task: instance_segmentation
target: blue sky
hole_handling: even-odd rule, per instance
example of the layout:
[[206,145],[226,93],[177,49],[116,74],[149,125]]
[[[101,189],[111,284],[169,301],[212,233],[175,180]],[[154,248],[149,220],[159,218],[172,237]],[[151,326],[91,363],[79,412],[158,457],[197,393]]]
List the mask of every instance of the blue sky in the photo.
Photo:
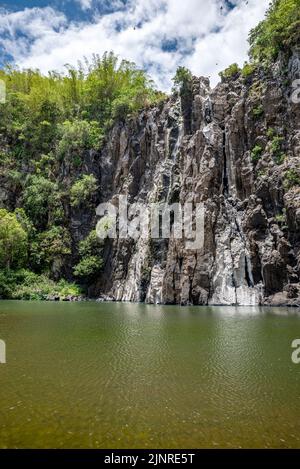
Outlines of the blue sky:
[[22,68],[38,68],[44,73],[52,69],[63,71],[65,64],[76,65],[84,56],[88,58],[94,53],[102,54],[107,50],[113,50],[122,58],[132,60],[142,67],[146,69],[161,89],[168,90],[171,85],[171,79],[179,65],[186,65],[197,75],[210,76],[213,86],[218,82],[218,72],[233,62],[243,63],[246,59],[248,46],[247,37],[250,29],[263,18],[270,0],[83,0],[34,0],[30,1],[18,0],[0,2],[0,66],[9,61]]
[[120,10],[126,6],[127,0],[121,0],[117,3],[109,0],[96,1],[64,0],[34,0],[30,1],[20,0],[14,0],[10,1],[4,1],[0,3],[1,7],[11,11],[18,11],[23,10],[26,8],[35,8],[33,7],[43,8],[50,6],[55,9],[64,13],[70,21],[91,21],[96,11],[97,13],[104,14],[108,14],[118,9]]

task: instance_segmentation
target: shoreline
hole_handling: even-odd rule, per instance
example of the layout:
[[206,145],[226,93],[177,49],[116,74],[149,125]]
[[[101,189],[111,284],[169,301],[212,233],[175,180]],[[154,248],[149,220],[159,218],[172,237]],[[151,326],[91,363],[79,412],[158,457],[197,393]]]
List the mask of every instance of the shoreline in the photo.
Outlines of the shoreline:
[[134,305],[136,306],[139,305],[157,307],[167,307],[190,308],[258,308],[285,308],[298,310],[300,313],[300,305],[286,304],[259,304],[255,305],[223,304],[215,304],[199,305],[187,304],[183,305],[179,304],[148,303],[142,302],[107,300],[109,299],[104,300],[97,298],[84,298],[79,299],[62,299],[58,300],[42,299],[30,300],[26,299],[0,298],[0,302],[15,302],[22,303],[20,302],[33,303],[57,303],[62,304],[95,303],[103,304]]

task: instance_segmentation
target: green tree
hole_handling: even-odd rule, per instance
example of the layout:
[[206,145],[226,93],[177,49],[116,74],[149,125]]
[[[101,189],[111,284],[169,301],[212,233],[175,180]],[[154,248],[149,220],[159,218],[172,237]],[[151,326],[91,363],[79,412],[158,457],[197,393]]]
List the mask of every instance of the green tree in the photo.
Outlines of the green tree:
[[190,70],[185,67],[181,66],[177,69],[174,79],[173,77],[174,89],[179,91],[181,94],[186,92],[190,89],[193,77],[193,76]]
[[94,278],[101,270],[103,266],[102,254],[103,246],[103,241],[98,239],[97,235],[96,230],[93,230],[84,240],[80,242],[79,249],[79,254],[81,259],[79,263],[75,266],[74,271],[74,275],[81,278],[90,279]]
[[58,189],[56,184],[42,176],[38,176],[34,175],[29,178],[24,191],[24,205],[26,212],[37,227],[42,228],[47,225],[50,209],[57,204],[57,193]]
[[74,273],[75,277],[79,277],[80,278],[90,280],[94,277],[96,276],[96,274],[100,272],[103,265],[103,260],[95,256],[90,256],[88,257],[83,259],[76,265],[74,269]]
[[37,234],[31,243],[30,248],[30,261],[32,266],[38,271],[46,271],[53,270],[53,266],[62,265],[65,258],[71,255],[71,238],[70,234],[66,228],[59,226],[52,226],[50,229],[44,232]]
[[143,70],[138,69],[134,63],[125,60],[119,61],[117,56],[112,52],[107,52],[101,57],[98,55],[94,55],[91,63],[87,63],[88,73],[85,84],[85,88],[87,111],[90,118],[98,120],[104,125],[109,124],[114,115],[118,117],[116,110],[120,105],[127,106],[129,112],[134,112],[156,101],[158,96],[156,91],[152,82]]
[[94,175],[84,175],[78,180],[74,184],[70,190],[71,204],[73,208],[78,207],[83,204],[89,204],[97,191],[98,187],[97,181]]
[[277,59],[280,51],[286,51],[299,42],[300,36],[300,0],[273,0],[267,12],[265,20],[259,23],[255,28],[251,30],[249,37],[250,47],[250,56],[254,61],[259,62],[269,63]]
[[4,209],[0,209],[0,268],[8,269],[21,267],[25,262],[27,258],[28,241],[28,237],[26,232],[22,226],[18,221],[15,213],[11,213]]
[[57,150],[57,155],[60,160],[71,160],[77,167],[81,162],[85,151],[90,150],[97,150],[100,148],[103,138],[103,133],[97,121],[76,120],[72,121],[66,121],[60,125],[59,130],[61,138],[58,143]]

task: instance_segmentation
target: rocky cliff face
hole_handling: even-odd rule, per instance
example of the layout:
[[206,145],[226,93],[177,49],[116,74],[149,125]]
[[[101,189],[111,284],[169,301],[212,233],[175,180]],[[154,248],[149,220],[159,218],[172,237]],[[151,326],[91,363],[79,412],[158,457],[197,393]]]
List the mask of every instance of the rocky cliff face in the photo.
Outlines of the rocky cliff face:
[[101,202],[115,202],[118,194],[127,194],[129,203],[140,202],[149,204],[155,202],[170,203],[181,202],[205,203],[205,231],[204,248],[196,251],[187,250],[184,241],[175,239],[125,240],[106,241],[104,252],[105,269],[102,276],[90,293],[94,295],[107,295],[116,300],[155,303],[208,305],[255,305],[259,304],[300,305],[300,190],[298,177],[300,173],[300,105],[291,101],[292,81],[300,78],[300,54],[295,52],[288,63],[280,60],[268,75],[258,72],[251,77],[234,77],[224,81],[212,90],[207,78],[194,79],[190,91],[183,96],[173,96],[161,105],[144,111],[138,117],[114,126],[98,161],[101,192]]
[[[100,154],[91,151],[82,156],[83,165],[75,170],[69,159],[64,159],[56,170],[57,178],[62,186],[68,188],[82,173],[93,174],[99,183],[100,192],[93,202],[93,206],[73,208],[67,196],[63,200],[66,225],[72,239],[72,255],[57,257],[51,269],[51,277],[72,279],[74,266],[78,260],[78,245],[97,224],[95,209],[99,202],[117,203],[118,195],[127,195],[129,203],[181,203],[205,204],[205,232],[203,249],[187,250],[186,239],[128,239],[106,240],[103,249],[104,271],[89,291],[91,297],[109,297],[116,300],[167,304],[224,305],[300,305],[300,103],[291,99],[294,81],[300,79],[300,51],[295,51],[289,59],[281,58],[268,73],[258,70],[247,77],[237,75],[225,80],[214,89],[210,88],[208,79],[195,77],[183,95],[174,95],[159,105],[145,110],[136,117],[114,125]],[[22,205],[22,194],[6,175],[0,175],[0,206],[12,210]],[[25,175],[31,172],[30,165],[22,169]]]

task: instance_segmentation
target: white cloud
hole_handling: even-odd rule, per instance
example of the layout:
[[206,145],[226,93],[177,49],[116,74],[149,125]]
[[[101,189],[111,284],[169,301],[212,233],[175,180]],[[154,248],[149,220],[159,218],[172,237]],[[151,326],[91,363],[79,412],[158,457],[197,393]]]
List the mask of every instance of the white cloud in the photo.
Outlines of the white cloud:
[[247,53],[249,48],[248,39],[248,33],[264,16],[266,10],[269,4],[269,0],[265,1],[262,0],[258,1],[251,1],[247,4],[244,2],[239,2],[238,6],[227,16],[222,29],[221,33],[211,33],[204,37],[197,40],[194,52],[191,56],[186,58],[185,65],[192,69],[194,73],[207,76],[211,76],[211,81],[215,84],[218,80],[218,72],[223,71],[230,63],[236,62],[242,65],[247,58]]
[[[233,62],[243,63],[246,59],[248,46],[247,39],[249,30],[261,20],[269,4],[269,0],[236,0],[237,7],[230,12],[220,8],[222,2],[218,0],[156,0],[129,0],[126,9],[105,15],[95,15],[91,23],[68,23],[65,17],[51,8],[29,9],[16,13],[0,14],[0,35],[6,34],[2,42],[6,52],[12,55],[19,66],[39,68],[44,72],[55,69],[61,70],[66,63],[76,64],[83,56],[89,57],[94,53],[101,54],[107,50],[113,50],[122,57],[135,61],[141,68],[145,66],[160,88],[169,89],[171,84],[171,78],[174,74],[178,65],[186,65],[197,75],[211,76],[213,86],[218,80],[218,72]],[[177,40],[177,50],[161,49],[166,40]],[[21,31],[29,38],[17,36],[17,31]],[[91,0],[80,0],[81,4],[89,4]]]
[[76,0],[76,2],[80,4],[80,5],[83,10],[87,10],[91,8],[92,6],[92,1],[94,0]]

